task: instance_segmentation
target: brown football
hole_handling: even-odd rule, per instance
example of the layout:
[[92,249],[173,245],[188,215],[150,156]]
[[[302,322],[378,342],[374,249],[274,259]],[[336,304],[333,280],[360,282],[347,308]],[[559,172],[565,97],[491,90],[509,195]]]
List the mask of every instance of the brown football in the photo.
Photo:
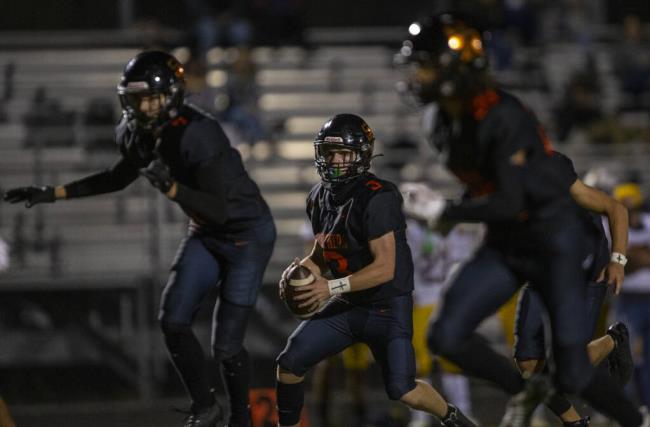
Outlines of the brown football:
[[315,277],[308,268],[302,265],[297,265],[288,272],[286,281],[284,287],[284,302],[291,313],[295,316],[302,319],[306,319],[314,315],[319,309],[311,310],[309,306],[299,307],[299,304],[303,302],[294,299],[295,295],[299,294],[301,286],[309,285],[315,281]]

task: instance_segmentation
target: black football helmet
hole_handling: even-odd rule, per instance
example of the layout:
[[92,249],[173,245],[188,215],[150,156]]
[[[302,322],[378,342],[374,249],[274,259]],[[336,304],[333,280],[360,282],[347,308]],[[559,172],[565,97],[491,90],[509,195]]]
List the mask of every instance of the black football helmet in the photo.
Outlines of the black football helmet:
[[423,104],[438,101],[443,98],[457,96],[461,97],[474,95],[486,85],[488,61],[484,45],[484,38],[478,29],[469,24],[467,20],[446,13],[427,17],[409,25],[409,37],[404,41],[400,50],[395,57],[396,64],[407,66],[409,70],[406,82],[400,82],[400,90],[407,90]]
[[[338,114],[327,121],[322,127],[314,140],[315,154],[315,164],[322,181],[331,184],[339,184],[347,182],[369,171],[374,145],[374,132],[362,118],[353,114]],[[353,155],[350,161],[333,163],[331,152],[342,149],[350,150]]]
[[[126,65],[120,82],[117,88],[118,94],[123,111],[129,121],[134,121],[139,129],[150,131],[158,127],[177,116],[183,102],[185,82],[184,77],[184,69],[182,65],[176,58],[169,54],[161,51],[145,51],[132,58]],[[141,97],[146,96],[154,96],[161,95],[162,104],[157,116],[153,117],[141,111]]]

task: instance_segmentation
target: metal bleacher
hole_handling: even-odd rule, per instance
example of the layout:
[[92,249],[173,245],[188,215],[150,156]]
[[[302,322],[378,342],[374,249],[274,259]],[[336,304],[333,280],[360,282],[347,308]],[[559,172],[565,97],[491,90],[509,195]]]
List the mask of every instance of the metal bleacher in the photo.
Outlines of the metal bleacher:
[[[265,162],[248,161],[247,168],[262,190],[273,211],[279,231],[279,238],[265,281],[272,284],[286,261],[303,252],[299,234],[304,218],[304,196],[317,177],[313,168],[311,139],[325,119],[335,113],[347,111],[361,113],[373,124],[379,137],[391,137],[406,126],[417,130],[418,117],[395,114],[403,108],[393,87],[398,75],[391,66],[392,51],[382,47],[330,47],[308,52],[299,48],[256,49],[253,54],[259,68],[257,79],[262,94],[259,103],[265,121],[285,120],[285,130],[276,140],[273,159]],[[48,96],[59,100],[63,108],[82,113],[91,98],[103,97],[116,100],[115,89],[124,63],[137,52],[132,49],[110,49],[78,50],[36,50],[0,52],[0,66],[9,64],[13,67],[12,96],[5,106],[9,121],[0,125],[0,185],[5,188],[33,183],[50,184],[65,182],[108,166],[114,157],[109,154],[97,154],[84,148],[82,126],[77,123],[72,129],[75,144],[71,146],[35,149],[27,146],[30,136],[22,120],[38,87],[45,87]],[[67,276],[94,271],[101,275],[122,270],[133,273],[148,273],[150,269],[146,262],[150,250],[148,226],[153,210],[158,211],[160,227],[171,231],[161,233],[159,265],[164,268],[172,259],[175,247],[182,236],[183,215],[177,212],[171,215],[158,195],[146,185],[136,182],[124,192],[81,200],[68,201],[29,210],[5,204],[0,210],[0,231],[9,241],[16,215],[22,212],[27,240],[38,222],[46,239],[55,233],[61,240],[59,275]],[[229,52],[217,49],[210,54],[212,71],[223,69]],[[3,278],[33,274],[28,253],[26,264],[9,270]],[[39,176],[34,171],[36,162],[40,164]]]
[[[146,360],[165,357],[158,341],[149,338],[153,316],[142,307],[149,306],[164,283],[166,271],[184,234],[186,219],[182,212],[141,179],[122,192],[29,208],[0,202],[0,236],[13,247],[12,266],[0,274],[0,292],[58,290],[66,292],[117,288],[136,297],[131,303],[119,306],[134,309],[132,313],[120,314],[120,318],[137,318],[136,331],[115,350],[107,327],[102,341],[90,322],[88,337],[96,339],[118,373],[137,369],[137,387],[142,397],[151,397],[152,368]],[[288,262],[303,253],[304,204],[308,189],[318,180],[313,163],[312,138],[327,118],[342,111],[361,114],[374,129],[378,140],[375,153],[392,153],[391,140],[404,135],[421,142],[420,115],[405,106],[393,88],[401,75],[392,67],[392,49],[379,46],[322,46],[310,51],[298,48],[256,48],[252,54],[258,67],[257,81],[261,94],[259,105],[264,123],[283,123],[275,135],[271,157],[263,161],[249,156],[245,165],[271,207],[278,230],[278,239],[264,282],[272,287]],[[32,184],[55,184],[68,182],[109,166],[118,155],[109,149],[100,152],[88,149],[84,140],[87,136],[80,118],[91,99],[101,97],[113,100],[117,112],[115,89],[125,62],[137,52],[133,49],[16,50],[0,52],[0,89],[11,81],[11,93],[0,100],[8,120],[0,123],[0,189]],[[615,145],[574,144],[560,148],[573,158],[579,173],[594,165],[605,164],[617,170],[633,169],[639,172],[646,189],[650,179],[648,144],[632,143]],[[40,87],[76,115],[73,125],[63,129],[50,129],[46,132],[69,132],[72,145],[52,147],[32,143],[33,134],[23,122],[35,93]],[[557,98],[568,72],[564,57],[573,57],[564,46],[556,46],[554,61],[544,61],[551,88],[545,90],[518,73],[504,72],[496,76],[533,108],[544,125],[550,121],[551,101]],[[450,178],[433,165],[431,151],[423,146],[410,159],[399,154],[377,158],[373,166],[381,171],[390,162],[414,162],[417,177],[435,177],[437,182],[456,187]],[[224,72],[230,52],[216,48],[208,54],[210,72]],[[604,100],[611,108],[618,102],[610,85]],[[144,287],[140,278],[150,281]],[[124,354],[133,356],[131,361],[125,359]],[[647,112],[639,120],[647,120]]]

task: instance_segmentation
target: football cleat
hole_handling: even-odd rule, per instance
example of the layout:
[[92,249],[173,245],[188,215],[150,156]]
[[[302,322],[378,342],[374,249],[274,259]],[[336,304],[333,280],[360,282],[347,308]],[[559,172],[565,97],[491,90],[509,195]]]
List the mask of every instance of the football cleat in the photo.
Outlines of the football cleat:
[[610,375],[616,379],[622,387],[627,384],[631,378],[634,370],[634,364],[631,352],[629,338],[629,332],[625,324],[621,322],[616,322],[607,329],[607,334],[611,336],[615,344],[614,348],[607,358],[609,365],[609,369]]
[[506,411],[499,427],[530,427],[532,418],[535,409],[549,397],[551,392],[551,387],[545,377],[538,375],[533,375],[527,382],[524,390],[510,398],[507,404]]

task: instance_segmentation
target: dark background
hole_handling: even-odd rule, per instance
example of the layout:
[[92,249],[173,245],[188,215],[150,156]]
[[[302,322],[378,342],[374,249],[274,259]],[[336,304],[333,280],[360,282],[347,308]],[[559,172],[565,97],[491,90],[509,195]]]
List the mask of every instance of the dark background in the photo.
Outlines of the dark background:
[[[110,29],[119,27],[118,0],[107,1],[87,0],[22,0],[8,2],[0,14],[0,30],[37,30]],[[413,0],[398,2],[391,0],[330,0],[324,1],[306,0],[301,2],[306,26],[385,26],[402,25],[411,21],[414,17],[428,12],[434,2],[422,0]],[[154,19],[164,24],[181,29],[187,18],[184,2],[176,0],[133,0],[134,15],[135,21]],[[650,2],[645,0],[606,1],[608,19],[612,22],[619,22],[625,14],[636,13],[642,16],[645,21],[650,20]],[[472,3],[492,3],[476,1]],[[213,3],[218,6],[220,2]]]

